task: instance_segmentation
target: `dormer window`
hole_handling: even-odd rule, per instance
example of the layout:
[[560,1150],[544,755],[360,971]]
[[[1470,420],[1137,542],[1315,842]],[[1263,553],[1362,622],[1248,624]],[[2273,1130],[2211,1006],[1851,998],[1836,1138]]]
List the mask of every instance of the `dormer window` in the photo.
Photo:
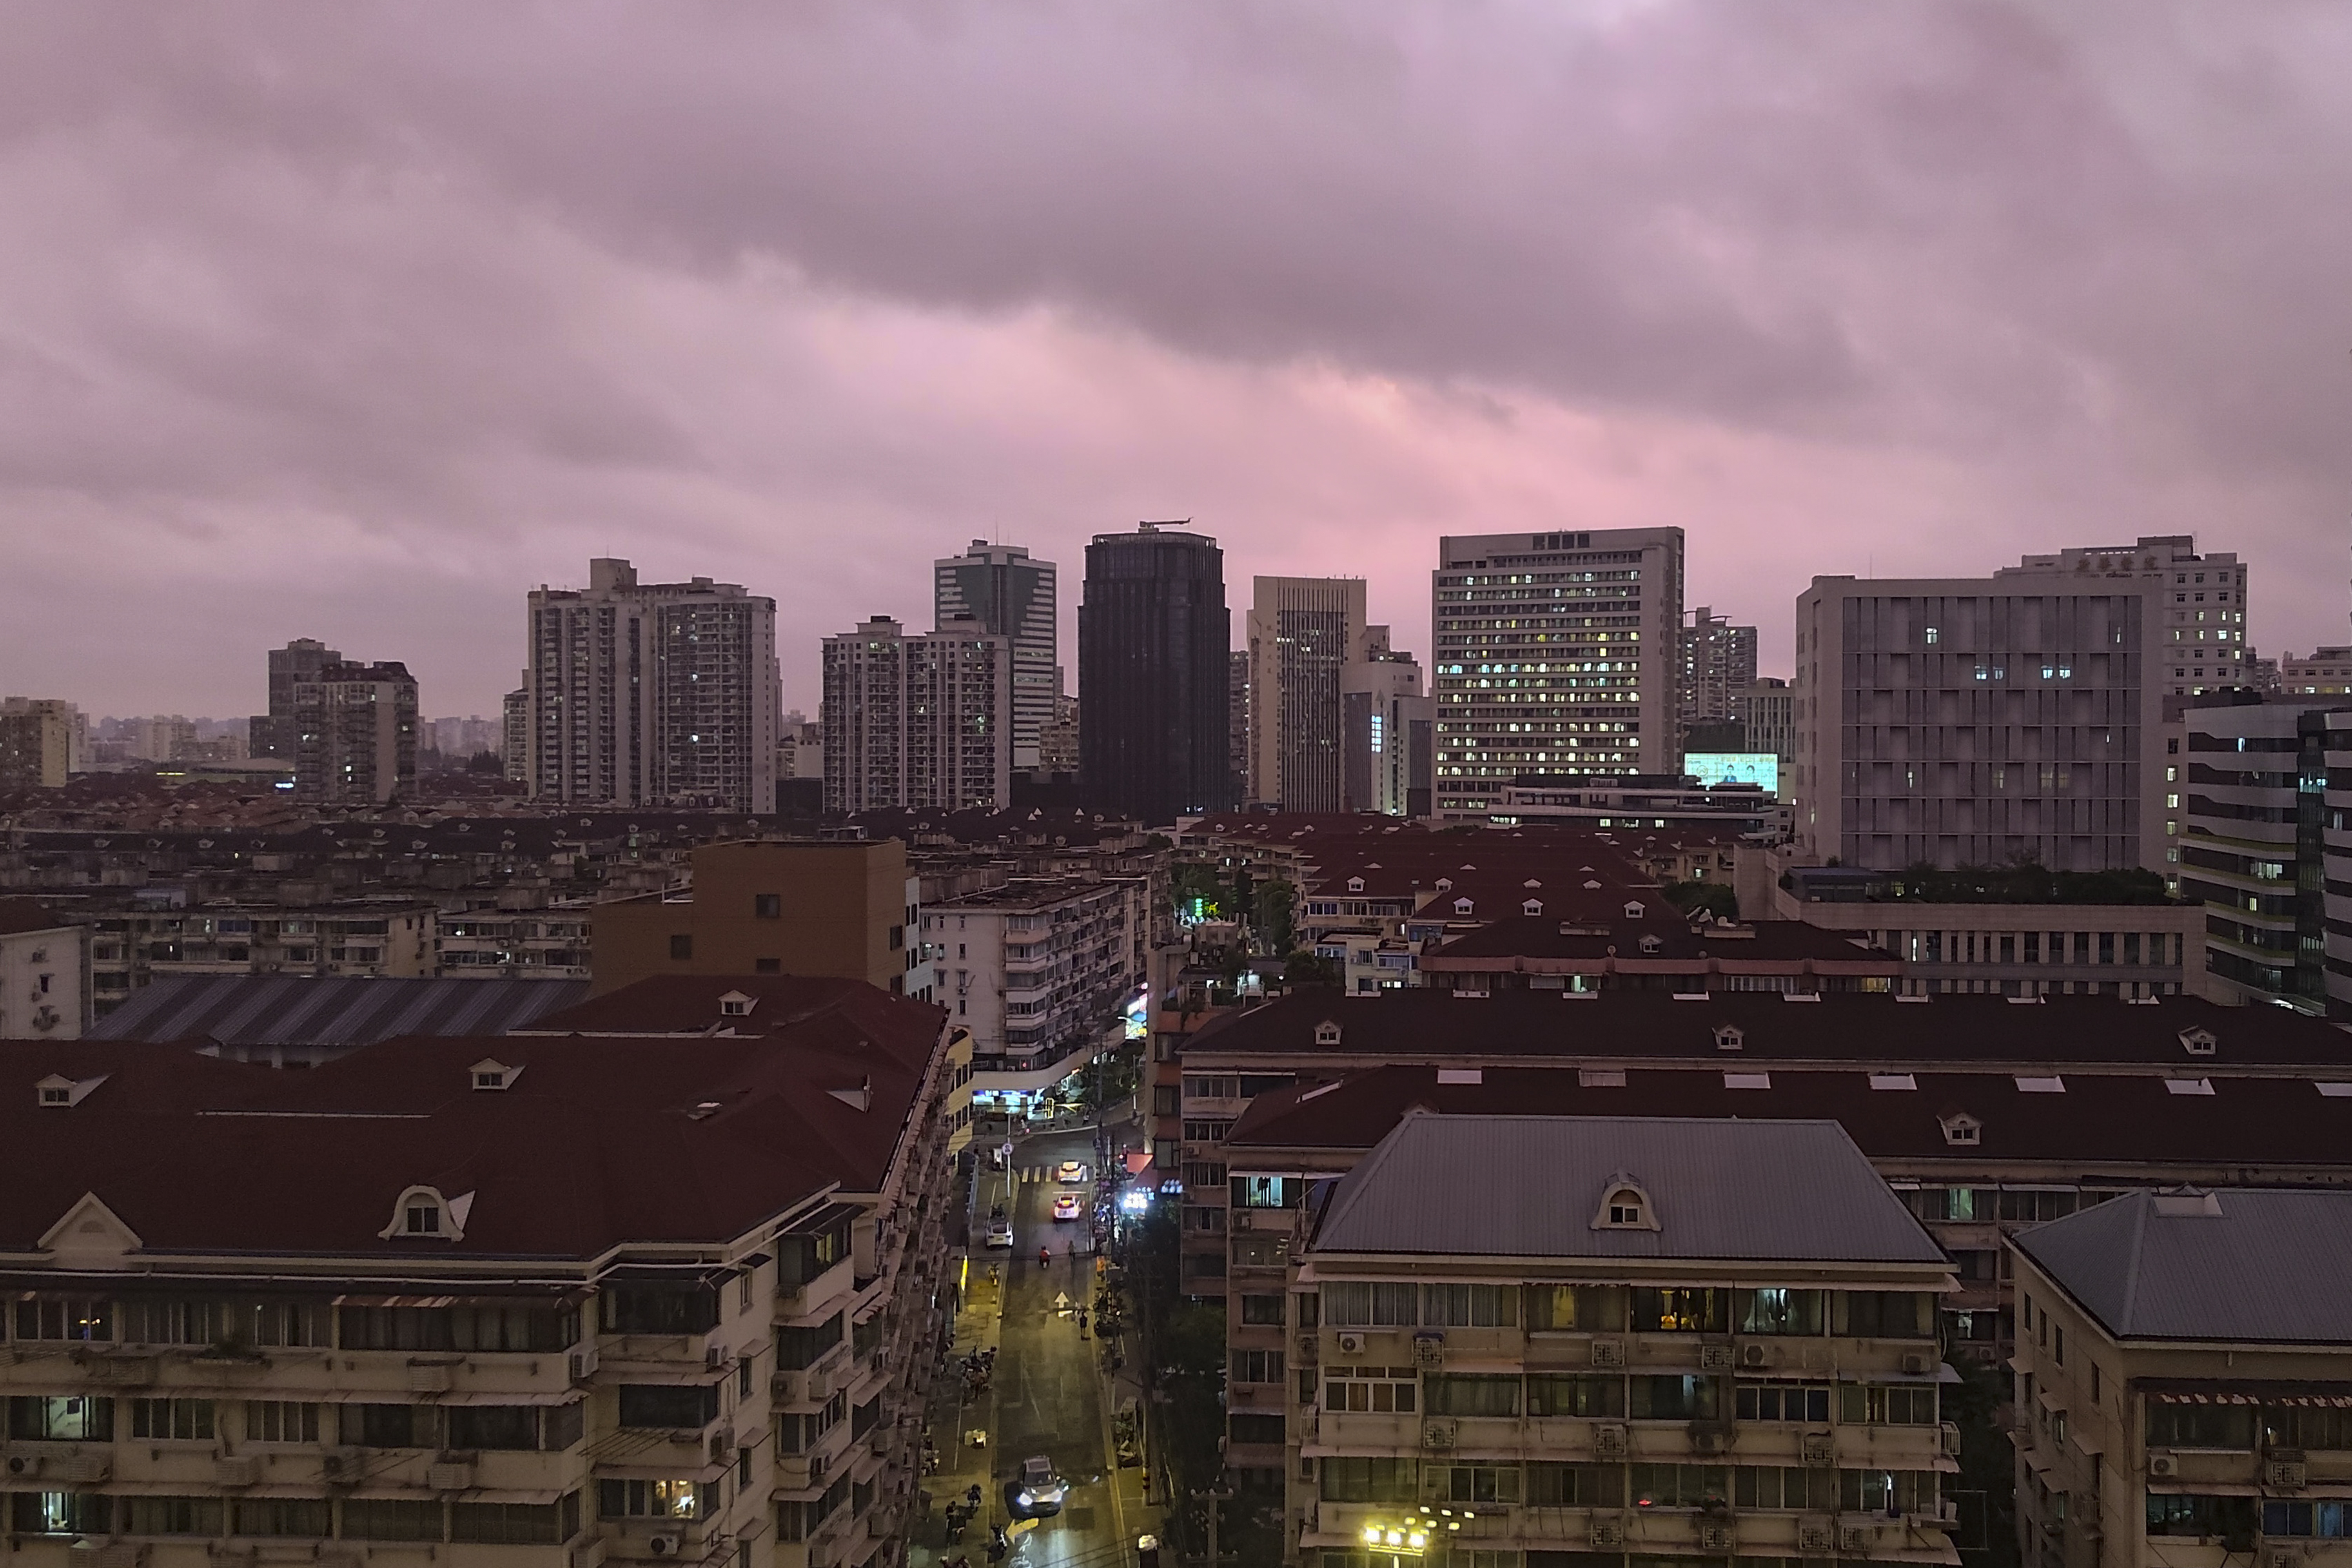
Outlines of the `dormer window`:
[[719,1011],[722,1016],[741,1017],[750,1016],[755,1005],[755,999],[742,993],[731,991],[719,998]]
[[52,1073],[37,1083],[37,1102],[39,1107],[65,1109],[78,1105],[105,1081],[106,1074],[84,1079],[77,1079]]
[[1659,936],[1653,934],[1645,934],[1640,938],[1638,943],[1639,951],[1645,955],[1656,955],[1663,951],[1663,941]]
[[2218,1040],[2214,1033],[2201,1027],[2192,1027],[2179,1032],[2179,1038],[2188,1054],[2197,1057],[2210,1057],[2216,1054]]
[[1530,899],[1524,901],[1522,907],[1523,914],[1532,917],[1541,915],[1543,911],[1543,905],[1540,900]]
[[1644,917],[1644,905],[1638,901],[1629,901],[1623,907],[1624,917],[1630,920],[1639,920]]
[[1453,880],[1449,878],[1439,878],[1435,884],[1436,889],[1441,892],[1450,891],[1454,886]]
[[502,1091],[508,1089],[520,1075],[521,1068],[506,1065],[493,1058],[486,1058],[474,1064],[470,1069],[473,1089],[477,1091]]
[[1661,1228],[1654,1206],[1644,1188],[1629,1175],[1620,1173],[1605,1184],[1602,1202],[1591,1223],[1591,1229],[1656,1230]]
[[1975,1147],[1980,1145],[1981,1121],[1962,1111],[1943,1113],[1938,1119],[1946,1142],[1954,1147]]
[[1738,1026],[1724,1025],[1717,1027],[1714,1032],[1714,1038],[1717,1049],[1726,1051],[1738,1051],[1744,1047],[1744,1033]]
[[391,1223],[378,1234],[383,1239],[456,1241],[463,1240],[465,1224],[475,1196],[470,1191],[455,1198],[445,1198],[436,1187],[416,1184],[403,1192],[395,1204]]
[[1466,916],[1473,913],[1475,905],[1472,899],[1465,897],[1455,900],[1453,907],[1455,914]]
[[1342,1031],[1341,1026],[1337,1021],[1327,1019],[1318,1025],[1314,1034],[1315,1043],[1319,1047],[1333,1047],[1340,1043]]
[[1349,878],[1347,886],[1350,893],[1362,893],[1365,887],[1364,879],[1360,877]]

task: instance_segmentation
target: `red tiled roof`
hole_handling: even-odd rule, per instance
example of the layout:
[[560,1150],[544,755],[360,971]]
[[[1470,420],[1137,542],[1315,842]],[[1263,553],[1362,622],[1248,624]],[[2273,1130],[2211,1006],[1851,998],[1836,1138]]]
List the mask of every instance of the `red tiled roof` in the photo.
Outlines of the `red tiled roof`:
[[[813,1005],[767,1030],[728,1037],[534,1036],[384,1040],[310,1071],[280,1071],[206,1058],[175,1047],[75,1042],[0,1045],[0,1148],[8,1149],[9,1180],[0,1184],[0,1248],[29,1248],[86,1192],[94,1192],[155,1251],[462,1258],[593,1258],[622,1244],[722,1242],[831,1187],[873,1191],[885,1180],[940,1034],[940,1009],[840,982],[867,994]],[[460,1243],[379,1240],[401,1193],[414,1184],[475,1197]],[[35,1086],[48,1075],[106,1079],[71,1108],[40,1107]],[[470,1068],[486,1058],[522,1070],[503,1091],[475,1090]]]

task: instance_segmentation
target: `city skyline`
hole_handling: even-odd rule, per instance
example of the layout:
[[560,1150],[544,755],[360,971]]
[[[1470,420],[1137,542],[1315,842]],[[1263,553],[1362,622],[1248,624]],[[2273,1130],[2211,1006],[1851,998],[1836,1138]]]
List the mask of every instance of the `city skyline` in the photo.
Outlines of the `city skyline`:
[[[259,10],[123,32],[79,9],[26,15],[0,79],[28,127],[5,142],[0,310],[20,323],[0,378],[11,554],[0,653],[10,688],[65,695],[90,712],[255,712],[249,649],[305,636],[404,658],[437,710],[491,713],[517,663],[511,598],[594,554],[627,555],[663,580],[709,574],[778,597],[787,704],[814,707],[817,640],[852,613],[928,624],[921,562],[987,535],[1072,563],[1094,533],[1181,515],[1220,538],[1240,576],[1359,574],[1401,647],[1429,647],[1421,581],[1441,534],[1682,526],[1692,543],[1687,599],[1760,629],[1762,668],[1790,666],[1788,605],[1814,574],[1949,577],[2063,542],[2193,531],[2255,564],[2255,645],[2267,655],[2342,643],[2352,384],[2334,296],[2352,236],[2329,191],[2352,163],[2352,132],[2330,110],[2352,24],[2321,11],[2149,25],[2143,11],[1928,5],[1853,32],[1837,6],[1776,17],[1664,3],[1612,14],[1495,13],[1439,31],[1378,6],[1281,23],[1147,11],[965,27],[899,27],[888,9],[715,20],[615,13],[551,53],[522,18],[469,16],[462,47],[378,17]],[[2219,59],[2260,78],[2259,113],[2217,92]],[[129,622],[169,657],[108,634]]]

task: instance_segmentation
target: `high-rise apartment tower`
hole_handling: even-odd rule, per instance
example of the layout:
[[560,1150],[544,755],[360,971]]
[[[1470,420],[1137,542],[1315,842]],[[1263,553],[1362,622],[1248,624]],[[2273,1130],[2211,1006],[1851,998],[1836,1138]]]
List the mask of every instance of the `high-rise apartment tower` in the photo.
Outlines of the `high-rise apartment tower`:
[[312,638],[296,638],[283,647],[269,649],[267,658],[267,711],[248,720],[247,755],[256,758],[273,758],[292,763],[296,758],[298,736],[294,717],[294,689],[301,681],[316,679],[324,667],[343,662],[342,654]]
[[1683,726],[1734,719],[1735,702],[1757,679],[1757,628],[1751,626],[1735,626],[1703,605],[1689,612],[1680,634],[1681,689],[1679,716]]
[[1033,558],[1025,548],[974,541],[963,555],[934,561],[935,629],[944,632],[962,618],[978,622],[983,631],[1008,643],[1012,660],[1012,766],[1025,772],[1042,767],[1042,732],[1054,719],[1058,683],[1057,568],[1054,563]]
[[780,685],[774,650],[774,601],[700,576],[685,583],[641,584],[625,559],[592,560],[588,589],[537,589],[529,595],[526,780],[535,799],[570,804],[701,805],[739,812],[772,811]]
[[1670,528],[1444,537],[1433,582],[1436,811],[1477,816],[1502,803],[1502,787],[1525,775],[1621,775],[1667,773],[1679,764],[1676,739],[1685,547],[1683,531]]
[[1371,652],[1366,621],[1366,584],[1361,578],[1255,577],[1252,606],[1245,620],[1250,692],[1247,799],[1289,811],[1328,813],[1340,809],[1343,742],[1339,675],[1348,665],[1366,659]]
[[415,782],[418,720],[417,683],[400,661],[368,664],[337,660],[321,666],[294,684],[292,694],[296,797],[316,805],[364,806],[386,804],[410,792]]
[[1013,654],[1007,638],[988,635],[977,619],[952,619],[933,634],[910,634],[888,616],[874,616],[854,630],[824,639],[821,723],[825,809],[850,812],[898,807],[1000,808],[1010,806],[1013,766]]
[[1089,545],[1079,622],[1081,790],[1092,807],[1154,825],[1172,822],[1178,815],[1222,809],[1233,803],[1229,728],[1230,626],[1224,597],[1222,554],[1213,538],[1148,521],[1133,533],[1097,535]]

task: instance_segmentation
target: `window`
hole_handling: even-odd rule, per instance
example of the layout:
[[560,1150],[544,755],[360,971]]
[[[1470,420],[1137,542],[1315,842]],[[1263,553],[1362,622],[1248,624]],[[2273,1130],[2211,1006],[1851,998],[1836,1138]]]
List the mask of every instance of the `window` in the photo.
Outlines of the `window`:
[[246,1499],[237,1500],[234,1506],[234,1533],[240,1535],[293,1537],[324,1539],[331,1533],[331,1508],[327,1499]]
[[623,1427],[682,1430],[699,1428],[717,1417],[719,1391],[715,1385],[656,1385],[625,1384],[618,1389],[619,1422]]
[[320,1404],[307,1402],[260,1401],[247,1404],[247,1436],[249,1441],[271,1443],[317,1443],[320,1439]]
[[1238,1384],[1273,1384],[1281,1382],[1285,1374],[1285,1352],[1280,1350],[1236,1350],[1232,1352],[1230,1363],[1230,1381]]
[[1715,1419],[1718,1414],[1717,1382],[1706,1377],[1685,1374],[1658,1375],[1637,1375],[1629,1379],[1629,1416],[1637,1419]]
[[774,893],[755,893],[753,900],[754,906],[753,914],[756,919],[774,920],[781,918],[781,895]]
[[1303,1197],[1304,1181],[1295,1182],[1281,1177],[1243,1176],[1231,1179],[1230,1201],[1233,1207],[1276,1209],[1293,1206]]
[[2256,1519],[2255,1500],[2251,1498],[2147,1492],[2146,1496],[2146,1532],[2151,1536],[2187,1536],[2218,1538],[2225,1544],[2242,1542],[2235,1550],[2252,1551]]
[[1591,1418],[1623,1417],[1626,1406],[1624,1380],[1622,1376],[1559,1373],[1530,1373],[1526,1380],[1528,1414],[1533,1416]]
[[1518,1375],[1431,1373],[1423,1383],[1424,1409],[1433,1415],[1517,1416],[1520,1408],[1521,1384]]
[[1839,1406],[1838,1419],[1843,1423],[1875,1425],[1934,1425],[1937,1422],[1936,1385],[1930,1384],[1878,1385],[1846,1383],[1838,1384]]
[[341,1405],[339,1415],[338,1434],[342,1443],[369,1447],[400,1448],[433,1446],[430,1440],[430,1413],[420,1422],[416,1407],[404,1404],[369,1404]]
[[1790,1384],[1741,1383],[1737,1386],[1735,1410],[1737,1418],[1743,1421],[1825,1423],[1830,1419],[1832,1391],[1827,1384]]
[[1594,1228],[1658,1229],[1652,1207],[1646,1195],[1637,1185],[1623,1184],[1611,1189],[1603,1200],[1601,1211],[1594,1223]]
[[131,1436],[138,1440],[211,1441],[215,1436],[215,1405],[208,1399],[140,1399],[131,1400]]
[[1324,1409],[1335,1413],[1413,1413],[1416,1405],[1417,1373],[1413,1367],[1345,1366],[1326,1372]]
[[1241,1322],[1247,1325],[1262,1325],[1281,1326],[1285,1321],[1285,1297],[1278,1295],[1244,1295],[1241,1299]]
[[2150,1447],[2180,1447],[2245,1451],[2253,1448],[2254,1410],[2250,1406],[2178,1404],[2152,1401],[2146,1407],[2146,1441]]
[[1631,1503],[1637,1508],[1670,1507],[1675,1508],[1722,1507],[1730,1498],[1728,1467],[1653,1463],[1629,1466],[1629,1491]]
[[444,1537],[444,1509],[438,1500],[349,1498],[343,1501],[341,1535],[345,1540],[439,1542]]
[[[460,1450],[533,1450],[539,1447],[539,1410],[530,1405],[460,1405],[447,1408],[447,1447]],[[628,1391],[625,1386],[622,1392],[625,1401]]]
[[688,933],[674,933],[669,938],[669,956],[673,962],[691,961],[693,955],[693,936]]
[[111,1398],[83,1395],[14,1396],[7,1400],[7,1436],[15,1440],[110,1442],[113,1437],[113,1404]]
[[2352,1533],[2352,1510],[2343,1502],[2335,1500],[2309,1502],[2266,1500],[2263,1505],[2263,1532],[2269,1537],[2309,1537],[2339,1539]]
[[[608,1287],[599,1297],[602,1325],[606,1332],[639,1334],[692,1335],[706,1332],[719,1322],[718,1292],[709,1287],[631,1286]],[[779,1237],[779,1243],[788,1247],[792,1238]],[[782,1284],[798,1284],[802,1280],[779,1279]]]
[[1429,1326],[1510,1327],[1517,1325],[1520,1292],[1518,1287],[1464,1284],[1430,1284],[1423,1287],[1422,1322]]
[[1320,1484],[1322,1500],[1349,1502],[1418,1502],[1420,1496],[1420,1481],[1417,1460],[1381,1458],[1331,1457],[1320,1460]]
[[788,1327],[777,1331],[778,1367],[786,1370],[801,1370],[812,1365],[840,1343],[843,1336],[843,1313],[837,1312],[823,1323],[813,1327]]
[[1324,1284],[1321,1290],[1323,1322],[1332,1327],[1414,1326],[1417,1287],[1410,1282],[1354,1282]]
[[1742,1466],[1734,1470],[1734,1503],[1743,1509],[1829,1510],[1837,1507],[1837,1482],[1833,1472],[1818,1468]]
[[1517,1467],[1455,1465],[1433,1467],[1424,1473],[1424,1494],[1438,1501],[1468,1504],[1516,1503],[1521,1500],[1521,1473]]
[[81,1492],[16,1492],[10,1497],[9,1528],[19,1534],[97,1535],[109,1531],[111,1499],[100,1494]]
[[1623,1288],[1599,1286],[1531,1285],[1526,1288],[1527,1326],[1534,1331],[1618,1331],[1625,1329],[1626,1296]]
[[688,1479],[644,1480],[603,1480],[598,1483],[598,1514],[604,1518],[649,1518],[690,1521],[707,1518],[709,1489]]
[[1837,1319],[1832,1331],[1841,1336],[1909,1339],[1931,1338],[1934,1332],[1933,1297],[1923,1292],[1838,1292],[1835,1303]]
[[1640,1288],[1633,1289],[1632,1327],[1638,1331],[1697,1332],[1724,1332],[1729,1331],[1731,1290],[1722,1289]]
[[576,1341],[578,1325],[574,1313],[536,1307],[484,1305],[434,1308],[344,1306],[336,1310],[340,1347],[351,1350],[448,1350],[472,1352],[547,1352],[566,1348]]
[[1824,1294],[1822,1290],[1771,1288],[1738,1291],[1738,1332],[1750,1335],[1822,1335],[1825,1326]]
[[577,1531],[577,1502],[572,1503],[571,1531],[566,1531],[562,1503],[541,1504],[459,1501],[453,1506],[451,1537],[456,1542],[515,1545],[560,1543]]
[[1234,1443],[1278,1445],[1285,1441],[1285,1417],[1278,1414],[1261,1414],[1235,1412],[1229,1416],[1229,1437]]
[[1851,1512],[1878,1512],[1891,1514],[1935,1511],[1937,1491],[1935,1473],[1873,1470],[1843,1470],[1839,1472],[1841,1510]]
[[1615,1507],[1622,1505],[1624,1472],[1622,1467],[1537,1462],[1527,1466],[1525,1485],[1526,1501],[1532,1506],[1577,1507]]
[[[2270,1406],[2262,1412],[2264,1447],[2330,1451],[2352,1450],[2352,1410],[2316,1406]],[[2093,1366],[2095,1380],[2098,1369]]]
[[127,1535],[176,1535],[217,1536],[221,1531],[226,1514],[221,1500],[215,1498],[168,1497],[129,1497],[119,1500],[118,1529]]
[[107,1301],[85,1297],[21,1300],[16,1304],[15,1338],[25,1340],[104,1342],[112,1340],[112,1306]]

